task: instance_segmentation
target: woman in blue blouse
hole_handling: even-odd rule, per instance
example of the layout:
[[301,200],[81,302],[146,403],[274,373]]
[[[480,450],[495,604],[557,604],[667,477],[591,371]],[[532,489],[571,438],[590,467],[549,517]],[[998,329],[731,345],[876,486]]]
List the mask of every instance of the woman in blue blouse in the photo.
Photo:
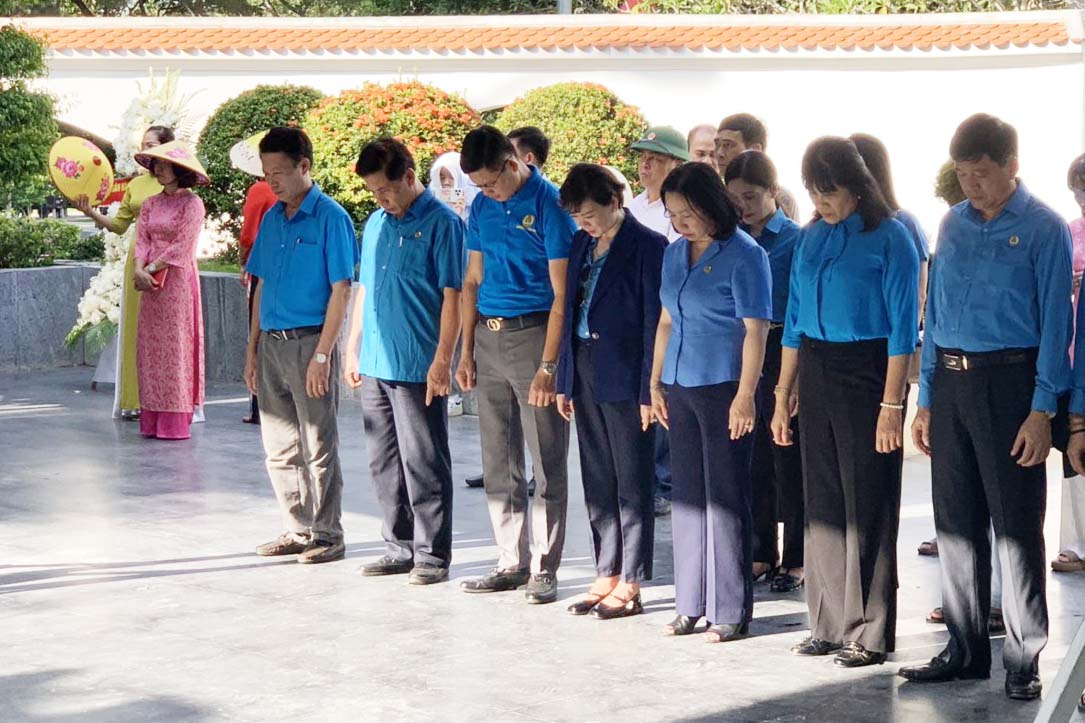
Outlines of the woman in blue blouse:
[[854,144],[849,139],[826,137],[813,142],[803,157],[803,179],[816,209],[817,219],[803,230],[794,258],[772,428],[776,444],[792,444],[790,421],[797,376],[807,528],[805,551],[806,590],[811,636],[791,649],[796,655],[819,656],[836,653],[834,664],[847,668],[883,663],[895,644],[896,596],[896,545],[899,517],[902,454],[903,398],[909,359],[918,342],[918,254],[908,231],[896,220]]
[[[724,171],[728,196],[740,214],[742,230],[750,234],[767,253],[772,277],[772,311],[762,375],[757,394],[757,416],[752,467],[753,501],[753,577],[755,582],[762,578],[769,579],[773,592],[790,592],[804,585],[804,515],[801,459],[798,444],[785,447],[773,444],[770,425],[774,407],[773,387],[779,375],[782,337],[793,254],[801,229],[778,208],[776,200],[778,189],[776,169],[766,153],[749,149],[735,157]],[[778,547],[778,523],[783,523],[783,548],[781,557]],[[797,419],[791,419],[792,434],[797,434]]]
[[665,250],[661,291],[662,308],[655,344],[651,391],[653,416],[670,432],[673,481],[672,524],[677,617],[664,630],[669,635],[691,634],[701,616],[708,618],[707,642],[723,642],[745,636],[752,613],[752,528],[750,467],[756,411],[755,398],[772,311],[771,278],[767,254],[749,235],[737,228],[738,217],[716,172],[704,163],[687,163],[670,172],[661,189],[664,203],[673,226],[683,236]]
[[650,400],[649,385],[654,339],[660,310],[659,285],[666,238],[637,222],[622,206],[624,188],[608,170],[595,164],[576,164],[560,188],[560,202],[581,228],[573,237],[569,257],[563,329],[556,381],[558,411],[567,421],[576,416],[583,487],[589,519],[597,577],[585,597],[569,606],[568,612],[607,620],[641,613],[640,583],[652,577],[654,524],[653,483],[654,436],[649,430]]

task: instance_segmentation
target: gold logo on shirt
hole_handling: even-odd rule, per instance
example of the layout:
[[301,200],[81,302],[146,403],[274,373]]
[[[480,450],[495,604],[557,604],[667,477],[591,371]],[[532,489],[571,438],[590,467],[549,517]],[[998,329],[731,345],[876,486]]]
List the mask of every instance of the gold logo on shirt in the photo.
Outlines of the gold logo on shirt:
[[1015,236],[1011,236],[1008,242],[1011,247],[1015,247],[1019,245],[1020,241],[1019,236],[1013,235]]
[[529,214],[524,216],[521,222],[521,226],[526,230],[533,230],[536,219],[533,215]]
[[419,239],[422,237],[422,233],[419,229],[419,231],[416,231],[414,235],[414,238]]
[[711,273],[712,269],[712,265],[707,265],[704,267],[704,271],[706,274]]

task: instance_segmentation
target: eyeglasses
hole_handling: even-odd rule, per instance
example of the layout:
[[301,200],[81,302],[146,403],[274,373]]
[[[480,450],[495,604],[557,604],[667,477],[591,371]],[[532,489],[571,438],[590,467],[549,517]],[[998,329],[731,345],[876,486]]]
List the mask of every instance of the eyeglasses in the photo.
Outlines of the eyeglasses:
[[502,162],[502,166],[496,177],[489,183],[485,184],[477,184],[479,189],[484,191],[489,190],[494,190],[508,166],[509,159],[507,158]]

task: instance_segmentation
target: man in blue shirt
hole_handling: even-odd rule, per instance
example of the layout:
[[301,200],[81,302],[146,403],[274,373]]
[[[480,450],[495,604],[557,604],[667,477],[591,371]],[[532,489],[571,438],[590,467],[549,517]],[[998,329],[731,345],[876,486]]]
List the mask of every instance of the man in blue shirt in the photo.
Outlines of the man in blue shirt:
[[[558,204],[558,189],[518,157],[511,142],[498,129],[484,125],[466,135],[461,153],[461,168],[481,190],[472,205],[467,234],[469,256],[462,297],[462,354],[456,379],[463,389],[478,387],[480,427],[485,485],[500,558],[497,566],[486,576],[463,583],[466,592],[484,593],[511,590],[527,583],[526,598],[529,603],[548,603],[556,600],[558,568],[564,542],[567,499],[568,427],[555,408],[555,375],[561,336],[568,255],[576,224]],[[531,453],[537,486],[530,524],[530,552],[523,447],[525,438]]]
[[991,654],[988,630],[991,552],[987,530],[992,521],[1003,564],[1003,610],[1007,632],[1003,651],[1007,696],[1019,700],[1039,697],[1038,656],[1048,640],[1043,527],[1046,496],[1045,462],[1051,447],[1051,418],[1070,381],[1069,347],[1071,335],[1071,242],[1066,222],[1027,191],[1017,177],[1017,131],[997,118],[979,113],[962,122],[949,147],[967,200],[953,207],[943,220],[931,272],[917,416],[912,429],[916,446],[931,456],[933,501],[943,575],[944,614],[951,638],[946,649],[928,664],[900,669],[901,676],[919,682],[990,677]]
[[262,438],[267,458],[267,467],[287,528],[278,539],[257,547],[258,556],[297,555],[300,563],[318,563],[341,559],[345,552],[341,522],[342,475],[338,453],[337,413],[339,364],[335,346],[349,300],[358,251],[353,223],[346,211],[317,187],[310,177],[313,149],[307,136],[297,128],[272,128],[259,144],[265,178],[280,201],[265,214],[245,270],[257,279],[244,377],[251,392],[259,396]]
[[353,387],[360,387],[371,477],[384,517],[385,556],[362,567],[363,576],[409,573],[410,584],[429,584],[447,581],[451,554],[452,522],[452,476],[446,398],[450,391],[452,356],[459,329],[460,286],[463,273],[463,220],[425,188],[416,176],[414,159],[403,143],[387,137],[368,142],[359,155],[356,171],[382,208],[370,214],[363,232],[359,284],[344,363],[345,379]]

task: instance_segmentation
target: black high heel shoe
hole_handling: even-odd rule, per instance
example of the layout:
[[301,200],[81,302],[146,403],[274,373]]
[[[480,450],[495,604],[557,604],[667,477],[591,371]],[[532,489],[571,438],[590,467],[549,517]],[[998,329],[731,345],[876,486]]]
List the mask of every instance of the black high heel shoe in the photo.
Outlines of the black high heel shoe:
[[591,610],[592,617],[602,620],[606,620],[622,618],[637,615],[643,613],[643,607],[639,591],[635,596],[620,606],[616,607],[610,607],[602,604],[601,602]]
[[683,615],[679,615],[670,623],[664,627],[664,634],[670,636],[681,636],[688,635],[694,632],[695,628],[701,616],[692,617]]
[[589,614],[607,595],[590,595],[567,606],[567,612],[576,616],[583,616]]
[[706,640],[706,642],[713,643],[717,643],[728,642],[746,637],[748,634],[748,622],[741,624],[714,624],[709,626],[705,632],[706,634],[714,634],[719,638],[716,640]]

